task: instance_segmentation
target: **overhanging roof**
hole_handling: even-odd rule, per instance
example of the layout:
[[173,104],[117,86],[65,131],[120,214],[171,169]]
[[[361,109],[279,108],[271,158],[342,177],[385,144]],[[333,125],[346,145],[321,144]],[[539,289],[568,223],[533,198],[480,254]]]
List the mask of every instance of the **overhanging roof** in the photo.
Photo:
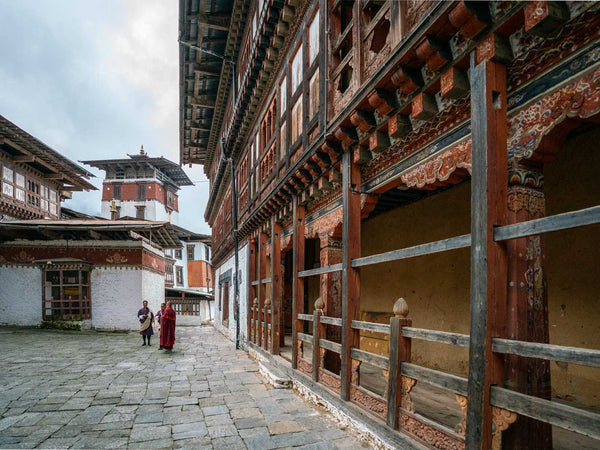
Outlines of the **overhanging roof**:
[[13,156],[27,158],[25,163],[42,173],[53,176],[55,180],[61,182],[67,190],[98,190],[95,186],[85,180],[95,176],[94,175],[62,155],[0,115],[0,148]]
[[114,221],[103,219],[74,219],[72,220],[29,220],[4,222],[0,223],[0,243],[19,239],[30,240],[135,240],[143,239],[162,248],[180,248],[181,244],[178,233],[169,222],[155,222],[140,220],[130,220]]
[[[238,21],[231,22],[232,11],[237,9],[241,11],[245,2],[238,0],[179,0],[179,37],[182,42],[189,45],[180,44],[179,64],[180,68],[180,163],[185,164],[197,163],[204,164],[207,156],[218,139],[218,134],[223,118],[225,103],[231,89],[231,65],[215,55],[221,55],[230,60],[234,58],[234,50],[238,44]],[[230,23],[234,25],[236,31],[231,35]],[[194,47],[206,49],[206,53]]]
[[120,168],[124,169],[131,168],[135,169],[145,167],[155,169],[166,175],[176,186],[186,186],[194,184],[180,166],[180,165],[163,157],[149,157],[146,153],[137,155],[128,155],[130,158],[114,159],[92,160],[80,161],[80,162],[105,171],[112,168]]

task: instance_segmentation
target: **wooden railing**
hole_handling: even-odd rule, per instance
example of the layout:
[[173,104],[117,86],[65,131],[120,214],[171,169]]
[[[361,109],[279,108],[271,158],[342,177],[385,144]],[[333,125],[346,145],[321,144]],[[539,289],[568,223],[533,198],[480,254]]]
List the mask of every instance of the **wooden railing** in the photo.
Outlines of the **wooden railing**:
[[206,301],[207,300],[185,298],[184,299],[177,297],[166,297],[165,300],[170,301],[173,309],[177,315],[193,316],[197,316],[201,315],[200,305],[202,301]]
[[[383,370],[387,380],[386,392],[383,399],[387,426],[400,429],[400,422],[406,422],[407,418],[416,420],[456,441],[459,446],[464,446],[469,378],[417,365],[410,362],[411,340],[415,339],[469,348],[471,339],[470,335],[412,327],[412,320],[407,318],[408,308],[403,299],[399,299],[394,308],[394,314],[389,325],[355,320],[351,321],[351,329],[381,333],[389,336],[389,356],[384,356],[353,347],[350,348],[350,358],[354,361],[368,363]],[[505,411],[506,426],[515,421],[519,414],[600,440],[600,415],[586,410],[520,393],[497,386],[491,386],[490,405]],[[492,352],[570,363],[593,367],[600,367],[600,350],[494,338],[492,342]],[[410,397],[411,390],[417,382],[429,384],[456,394],[464,416],[455,431],[415,412]],[[494,240],[499,241],[518,238],[581,226],[600,223],[600,205],[582,210],[500,227],[494,228]],[[342,326],[342,319],[324,316],[322,303],[318,298],[313,314],[298,314],[297,319],[313,323],[313,335],[297,332],[297,344],[300,348],[305,343],[312,345],[312,359],[307,359],[300,353],[304,372],[310,371],[314,380],[320,382],[323,375],[322,365],[324,350],[342,354],[342,345],[325,339],[325,325]],[[351,267],[360,267],[468,247],[471,243],[471,235],[464,235],[406,248],[354,259],[351,263]],[[298,272],[298,278],[317,276],[342,270],[342,263]],[[495,426],[492,438],[500,442],[503,427]]]

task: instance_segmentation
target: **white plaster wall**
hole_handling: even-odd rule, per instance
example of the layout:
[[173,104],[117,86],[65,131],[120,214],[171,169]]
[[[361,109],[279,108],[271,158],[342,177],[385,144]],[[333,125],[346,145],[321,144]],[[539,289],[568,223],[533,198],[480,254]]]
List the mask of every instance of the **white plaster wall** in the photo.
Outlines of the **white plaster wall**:
[[[175,260],[174,267],[174,287],[184,288],[188,288],[187,264],[187,250],[186,245],[187,245],[185,241],[180,241],[182,248],[181,247],[182,258],[180,259],[173,256]],[[183,268],[183,284],[178,284],[176,274],[176,266],[179,266]],[[175,255],[175,251],[173,251],[173,255]]]
[[[234,289],[233,284],[230,285],[228,303],[229,301],[229,328],[223,327],[223,310],[219,311],[218,308],[220,293],[219,279],[220,275],[231,269],[233,283],[234,264],[235,264],[233,253],[230,258],[224,262],[221,266],[215,268],[215,286],[214,307],[213,314],[215,327],[219,330],[227,335],[230,339],[235,340],[236,330],[236,326],[234,318]],[[248,283],[249,285],[247,266],[249,247],[247,243],[245,243],[239,247],[238,257],[239,269],[241,281],[239,285],[240,317],[240,342],[245,342],[248,336],[247,329],[247,321],[248,313],[247,309]]]
[[155,313],[160,309],[160,304],[164,302],[165,296],[165,290],[164,275],[153,272],[149,270],[143,270],[141,283],[142,301],[147,300],[149,304],[149,308]]
[[42,273],[40,269],[36,267],[24,267],[18,266],[14,267],[4,266],[0,266],[0,324],[6,324],[28,326],[32,326],[39,325],[42,321]]
[[[145,206],[145,220],[156,221],[169,221],[169,216],[163,204],[153,198],[152,200],[136,201],[138,200],[124,200],[116,201],[118,206],[120,206],[120,217],[130,216],[131,217],[136,218],[137,212],[136,206]],[[110,209],[111,201],[102,201],[101,208],[101,215],[103,218],[110,219],[111,215]],[[171,223],[176,224],[178,223],[178,213],[174,212],[171,216]]]
[[139,323],[136,314],[142,304],[142,281],[143,273],[142,269],[124,268],[113,268],[95,267],[91,272],[92,327],[102,329],[108,329],[135,330],[139,328]]

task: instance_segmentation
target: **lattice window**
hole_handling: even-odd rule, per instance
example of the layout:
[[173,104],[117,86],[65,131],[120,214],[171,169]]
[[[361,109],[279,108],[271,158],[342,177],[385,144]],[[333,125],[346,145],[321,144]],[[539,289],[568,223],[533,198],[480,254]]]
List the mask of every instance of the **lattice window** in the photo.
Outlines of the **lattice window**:
[[317,69],[309,81],[309,93],[308,91],[309,99],[309,105],[308,118],[309,122],[312,119],[319,109],[319,104],[320,100],[319,95],[319,72]]
[[302,105],[302,96],[296,102],[292,109],[291,120],[292,120],[291,129],[291,143],[294,144],[301,135],[302,131],[303,122]]
[[304,74],[303,67],[303,47],[302,43],[301,43],[294,56],[292,60],[291,67],[291,81],[292,83],[291,88],[292,96],[300,86]]
[[44,282],[43,314],[45,319],[62,320],[79,320],[91,318],[91,306],[89,276],[88,270],[82,269],[74,270],[49,270],[45,271]]
[[319,11],[317,10],[311,22],[308,27],[308,66],[311,66],[315,60],[318,54],[320,49],[319,20]]

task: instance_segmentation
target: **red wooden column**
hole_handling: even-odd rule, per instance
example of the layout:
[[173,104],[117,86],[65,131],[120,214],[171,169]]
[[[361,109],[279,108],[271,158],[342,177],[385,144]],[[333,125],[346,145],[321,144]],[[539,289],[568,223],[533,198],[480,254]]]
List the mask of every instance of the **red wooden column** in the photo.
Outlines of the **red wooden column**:
[[298,196],[294,196],[293,203],[293,222],[294,226],[293,245],[294,264],[293,265],[293,286],[292,309],[292,367],[297,370],[298,356],[298,346],[297,333],[302,330],[303,321],[298,319],[298,314],[303,312],[304,298],[304,279],[298,277],[298,272],[304,270],[305,266],[305,207],[299,204]]
[[504,372],[502,356],[492,352],[491,341],[493,337],[504,337],[506,309],[506,291],[507,271],[506,248],[504,244],[495,242],[493,238],[493,227],[506,224],[507,174],[506,101],[506,69],[504,65],[487,59],[475,65],[475,51],[471,56],[471,111],[472,145],[471,220],[471,283],[469,369],[466,445],[469,449],[490,449],[492,444],[492,408],[490,404],[490,385],[502,385]]
[[250,239],[249,244],[249,257],[248,266],[249,270],[248,303],[248,328],[249,340],[256,343],[256,324],[254,321],[254,299],[257,295],[257,289],[251,284],[256,278],[256,239]]
[[[544,264],[544,248],[543,235],[536,235],[525,238],[514,239],[507,242],[508,259],[508,291],[507,338],[531,342],[549,343],[548,296]],[[545,214],[545,197],[542,191],[543,176],[540,166],[514,161],[509,163],[508,211],[508,224],[542,218]],[[505,377],[505,386],[515,391],[545,399],[551,400],[550,361],[546,360],[521,357],[509,354],[506,358]],[[522,416],[521,417],[503,433],[502,441],[505,448],[552,449],[552,425]]]
[[342,266],[342,334],[341,339],[342,343],[341,366],[341,398],[349,401],[352,375],[352,360],[350,356],[351,347],[359,347],[359,333],[351,328],[351,321],[359,319],[360,285],[359,270],[351,267],[351,260],[360,257],[361,247],[361,228],[360,189],[361,183],[359,166],[353,163],[351,152],[344,152],[342,164],[343,168],[342,190],[343,204],[343,218],[342,237],[343,243]]
[[258,277],[259,285],[258,283],[259,301],[259,323],[263,323],[259,328],[258,346],[266,347],[266,339],[267,329],[265,320],[264,309],[266,293],[266,288],[262,281],[266,276],[266,252],[267,234],[261,231],[259,234],[259,246]]
[[273,216],[272,220],[271,247],[271,310],[271,341],[270,345],[271,353],[275,354],[279,354],[280,340],[280,336],[281,314],[283,298],[282,274],[281,265],[281,238],[282,228],[280,223],[278,223]]
[[[320,314],[331,317],[341,317],[342,308],[341,305],[341,272],[338,271],[320,275],[320,296],[324,304],[324,311]],[[342,259],[342,241],[340,236],[335,236],[333,229],[328,232],[320,235],[320,263],[322,267],[341,263]],[[323,349],[325,353],[325,359],[320,361],[327,369],[333,372],[338,372],[340,368],[340,356],[336,353],[327,351]],[[323,325],[326,329],[324,337],[334,342],[341,343],[341,331],[340,327]]]

